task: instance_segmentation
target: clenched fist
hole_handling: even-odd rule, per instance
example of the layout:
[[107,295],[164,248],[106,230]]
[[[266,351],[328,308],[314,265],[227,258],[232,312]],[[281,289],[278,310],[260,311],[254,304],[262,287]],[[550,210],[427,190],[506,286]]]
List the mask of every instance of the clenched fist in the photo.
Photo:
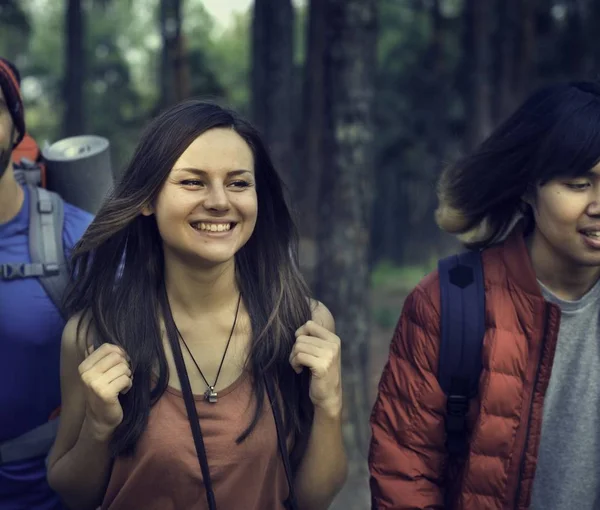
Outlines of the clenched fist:
[[86,400],[86,417],[97,439],[102,440],[108,440],[123,419],[123,412],[119,399],[119,394],[125,394],[132,388],[133,379],[128,357],[122,348],[111,344],[105,343],[95,350],[89,349],[86,358],[79,366],[79,373],[85,388]]
[[341,359],[341,343],[339,337],[311,319],[296,331],[296,341],[293,347],[289,360],[293,369],[300,374],[304,366],[311,371],[310,392],[310,397],[315,407],[320,408],[335,416],[341,412],[342,404]]

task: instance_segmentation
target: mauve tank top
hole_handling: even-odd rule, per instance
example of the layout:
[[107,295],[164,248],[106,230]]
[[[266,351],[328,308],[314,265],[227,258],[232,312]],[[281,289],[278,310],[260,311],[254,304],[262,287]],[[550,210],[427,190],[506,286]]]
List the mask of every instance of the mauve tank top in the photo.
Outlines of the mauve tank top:
[[[250,376],[244,375],[220,393],[217,404],[206,403],[203,396],[195,396],[196,406],[201,425],[218,510],[284,510],[283,502],[288,496],[288,488],[283,464],[278,449],[276,427],[268,398],[265,394],[265,406],[257,426],[244,442],[236,445],[236,440],[249,424],[255,409]],[[169,388],[151,410],[147,428],[142,435],[133,456],[116,458],[102,506],[102,510],[207,510],[208,506],[201,472],[181,391]]]

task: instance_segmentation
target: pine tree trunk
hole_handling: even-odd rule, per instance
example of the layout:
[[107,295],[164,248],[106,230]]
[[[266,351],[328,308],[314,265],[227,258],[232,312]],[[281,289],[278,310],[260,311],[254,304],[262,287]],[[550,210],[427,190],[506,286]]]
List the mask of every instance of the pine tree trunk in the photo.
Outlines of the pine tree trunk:
[[535,19],[537,0],[519,0],[518,5],[518,41],[517,54],[515,60],[516,65],[515,76],[515,88],[516,102],[519,103],[535,88],[534,78],[535,80],[535,44],[536,40]]
[[161,96],[160,103],[162,108],[172,105],[188,97],[190,87],[188,65],[182,33],[182,0],[160,0],[160,31],[162,39],[162,49],[160,73]]
[[318,238],[317,297],[329,307],[336,319],[337,331],[343,343],[343,371],[345,406],[345,436],[350,456],[350,475],[358,473],[365,470],[364,459],[369,435],[368,426],[368,376],[367,372],[369,332],[369,276],[368,259],[370,240],[370,225],[373,194],[373,103],[376,64],[377,0],[325,0],[327,36],[326,44],[325,103],[327,110],[324,143],[326,158],[323,167],[319,197]]
[[293,95],[293,44],[294,14],[291,0],[255,0],[252,28],[251,108],[253,121],[263,134],[270,149],[276,167],[289,188],[293,188],[292,165],[293,137],[294,133],[292,101]]
[[507,117],[515,107],[515,68],[517,41],[518,13],[516,0],[496,0],[497,24],[494,41],[495,58],[494,95],[496,99],[494,103],[494,120],[496,125]]
[[491,38],[490,34],[491,20],[491,0],[466,0],[465,9],[465,57],[467,64],[467,86],[465,92],[466,117],[467,123],[465,137],[465,150],[469,151],[484,139],[491,132],[491,95],[490,86],[491,64]]
[[325,11],[326,3],[322,0],[310,0],[309,5],[306,53],[307,57],[304,70],[303,111],[302,128],[304,155],[302,167],[298,174],[297,185],[302,213],[300,227],[301,234],[311,239],[315,239],[318,219],[317,206],[320,176],[323,170],[324,157],[323,142],[325,118],[324,86],[325,66],[324,56],[326,31],[325,20]]

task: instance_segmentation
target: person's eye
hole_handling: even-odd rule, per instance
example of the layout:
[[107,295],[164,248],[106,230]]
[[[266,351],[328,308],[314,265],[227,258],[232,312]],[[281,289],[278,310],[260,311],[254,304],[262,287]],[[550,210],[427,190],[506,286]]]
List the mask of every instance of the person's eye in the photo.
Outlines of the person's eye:
[[232,182],[231,181],[231,186],[238,188],[246,188],[250,187],[250,183],[246,181],[242,180],[237,180]]
[[199,186],[203,185],[203,182],[199,180],[195,179],[188,179],[180,181],[182,182],[180,183],[185,186]]
[[586,189],[590,186],[590,182],[567,182],[569,183],[565,183],[568,188],[578,191],[582,191]]

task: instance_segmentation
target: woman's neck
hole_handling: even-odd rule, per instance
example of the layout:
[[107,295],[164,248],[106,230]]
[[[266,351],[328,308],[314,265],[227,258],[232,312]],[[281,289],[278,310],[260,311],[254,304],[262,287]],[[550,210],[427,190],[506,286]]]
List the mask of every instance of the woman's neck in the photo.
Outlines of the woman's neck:
[[206,268],[192,267],[170,257],[165,257],[165,271],[166,287],[171,308],[190,317],[195,317],[199,314],[216,311],[229,306],[231,302],[237,300],[239,293],[236,280],[235,260],[220,265]]
[[527,244],[532,263],[537,279],[554,294],[561,299],[572,301],[580,299],[593,287],[600,277],[600,267],[580,265],[563,257],[552,248],[536,229],[533,234],[527,239]]

